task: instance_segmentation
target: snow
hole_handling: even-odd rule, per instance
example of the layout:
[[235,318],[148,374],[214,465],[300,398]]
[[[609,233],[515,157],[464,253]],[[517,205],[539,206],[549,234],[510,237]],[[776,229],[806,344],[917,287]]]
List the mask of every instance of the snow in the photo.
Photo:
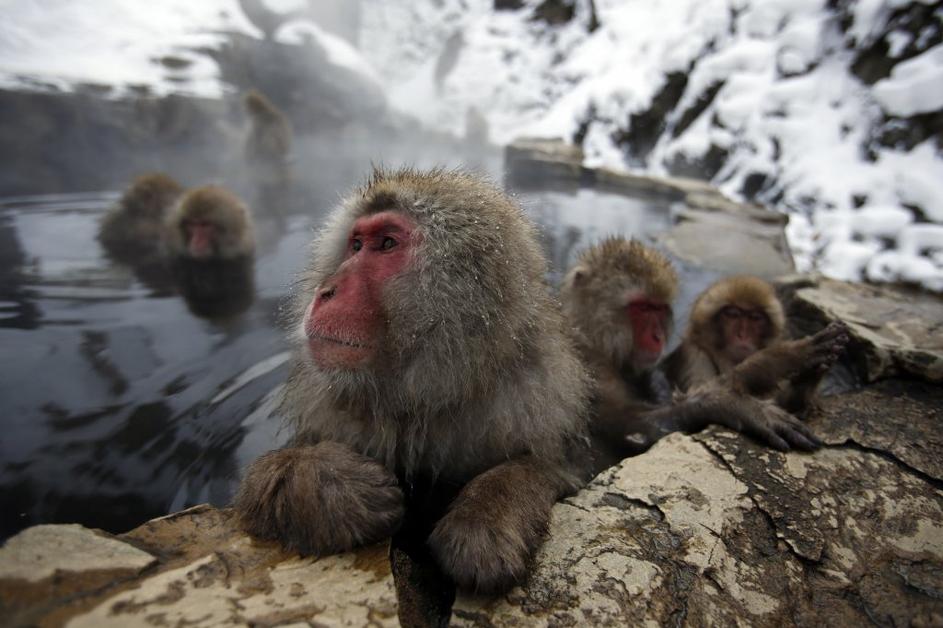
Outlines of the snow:
[[[492,139],[504,144],[522,136],[560,137],[572,142],[580,133],[586,164],[664,175],[676,160],[695,163],[713,149],[726,150],[725,160],[711,180],[731,197],[741,198],[750,175],[765,175],[767,183],[755,199],[791,216],[786,235],[799,268],[844,278],[915,281],[931,289],[943,267],[943,253],[902,249],[903,235],[919,221],[943,222],[943,156],[932,138],[909,149],[876,143],[883,127],[908,124],[894,119],[943,110],[943,44],[897,64],[890,76],[872,85],[864,84],[851,70],[858,53],[885,36],[892,59],[915,46],[926,46],[933,31],[928,23],[916,36],[887,26],[894,11],[911,3],[907,0],[859,0],[854,3],[834,3],[827,0],[674,0],[665,3],[636,0],[595,0],[600,27],[589,34],[584,13],[565,25],[550,27],[527,19],[534,0],[519,12],[493,12],[490,0],[442,0],[393,8],[383,0],[365,0],[364,53],[396,97],[393,103],[438,129],[460,135],[466,110],[473,106],[488,119]],[[666,126],[650,154],[632,155],[616,142],[634,115],[648,110],[672,73],[688,76],[680,102],[667,115]],[[459,32],[463,43],[453,68],[436,84],[433,72],[446,40]],[[674,129],[683,114],[697,105],[704,110],[685,129]],[[705,91],[720,86],[712,102],[703,103]],[[835,4],[848,13],[849,23],[839,18]],[[934,0],[915,0],[931,6]]]
[[895,66],[890,78],[879,81],[874,87],[875,97],[888,114],[904,117],[935,111],[943,108],[943,43],[924,52],[920,55]]
[[[35,76],[42,82],[67,91],[74,83],[91,83],[115,86],[120,93],[133,86],[147,86],[154,94],[182,93],[218,98],[224,91],[216,64],[196,49],[219,44],[224,30],[255,34],[255,30],[245,19],[235,0],[163,0],[144,4],[130,0],[97,0],[87,3],[64,0],[8,0],[2,3],[4,18],[0,23],[0,87],[17,87],[30,84]],[[185,69],[173,69],[157,61],[171,55],[189,63]]]
[[276,33],[275,40],[280,43],[299,45],[306,45],[314,43],[324,49],[331,63],[351,70],[356,73],[369,78],[379,86],[381,82],[373,67],[366,60],[359,51],[343,38],[328,32],[309,20],[296,19],[288,22],[281,26]]

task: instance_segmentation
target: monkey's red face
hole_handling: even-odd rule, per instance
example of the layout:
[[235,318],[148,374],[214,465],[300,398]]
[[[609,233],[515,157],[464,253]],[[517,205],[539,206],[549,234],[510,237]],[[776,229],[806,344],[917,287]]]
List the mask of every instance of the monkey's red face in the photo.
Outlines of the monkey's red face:
[[734,363],[738,364],[755,352],[763,348],[770,332],[770,323],[769,319],[763,310],[758,308],[743,308],[733,305],[727,305],[719,312],[718,318],[724,354]]
[[410,218],[395,212],[387,211],[360,218],[354,222],[349,233],[345,258],[336,271],[319,286],[306,311],[303,325],[311,355],[320,368],[354,369],[366,366],[373,360],[383,343],[386,316],[383,301],[383,289],[387,281],[399,274],[407,267],[415,246],[416,225]]
[[662,302],[645,297],[631,299],[627,308],[633,335],[633,345],[631,359],[634,366],[637,370],[646,370],[653,367],[659,359],[664,349],[667,340],[671,317],[671,309],[669,305]]
[[214,243],[217,237],[217,226],[213,223],[209,221],[197,219],[188,219],[183,222],[183,226],[186,238],[188,253],[195,258],[205,258],[211,256],[214,250]]

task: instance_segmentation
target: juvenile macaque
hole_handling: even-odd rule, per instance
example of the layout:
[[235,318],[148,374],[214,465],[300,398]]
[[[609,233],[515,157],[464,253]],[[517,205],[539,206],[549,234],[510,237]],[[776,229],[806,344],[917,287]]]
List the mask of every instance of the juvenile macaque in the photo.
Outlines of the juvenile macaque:
[[150,173],[138,177],[124,194],[116,206],[105,215],[100,226],[98,238],[108,253],[119,261],[134,264],[153,262],[160,254],[162,236],[167,212],[185,191],[174,179],[163,173]]
[[296,430],[291,446],[263,455],[248,468],[234,504],[247,531],[305,554],[328,554],[389,537],[403,524],[405,507],[429,502],[429,494],[446,494],[442,516],[426,524],[432,532],[423,541],[439,567],[461,587],[482,591],[503,590],[521,579],[544,534],[553,502],[580,482],[568,460],[568,448],[584,434],[589,392],[589,379],[566,333],[563,320],[544,283],[546,263],[533,226],[519,207],[492,185],[462,172],[423,171],[376,171],[370,181],[342,202],[314,243],[312,260],[298,287],[293,326],[297,352],[281,408]]
[[793,447],[812,449],[818,441],[803,425],[779,409],[725,387],[717,386],[684,396],[667,406],[667,391],[656,368],[672,329],[672,304],[677,291],[677,276],[667,258],[637,241],[611,238],[585,251],[564,279],[561,296],[566,316],[573,328],[583,359],[590,368],[596,384],[591,424],[597,471],[646,448],[663,435],[676,430],[695,431],[713,422],[752,434],[781,449]]
[[783,340],[785,317],[782,306],[771,285],[759,278],[751,276],[735,276],[719,280],[697,298],[692,308],[684,340],[666,361],[666,372],[670,380],[682,391],[687,391],[719,378],[726,378],[736,390],[750,395],[773,396],[778,404],[790,412],[803,413],[809,409],[822,376],[839,357],[847,341],[847,331],[842,324],[833,323],[814,336],[798,340]]
[[249,211],[239,199],[223,188],[210,185],[189,190],[172,209],[167,217],[164,237],[167,250],[170,256],[198,261],[219,260],[230,260],[252,256],[254,249],[254,234]]

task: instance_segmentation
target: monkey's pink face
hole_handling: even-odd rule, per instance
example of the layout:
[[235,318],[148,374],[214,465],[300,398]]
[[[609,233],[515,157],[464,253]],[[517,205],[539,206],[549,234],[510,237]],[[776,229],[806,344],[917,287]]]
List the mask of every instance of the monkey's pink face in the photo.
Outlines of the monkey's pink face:
[[665,303],[642,295],[631,299],[627,307],[627,312],[633,335],[633,344],[631,360],[636,370],[646,370],[652,368],[660,358],[666,344],[671,317],[671,307]]
[[763,347],[770,332],[770,322],[764,311],[759,308],[740,307],[733,305],[728,305],[719,311],[718,318],[723,346],[723,350],[729,360],[736,365]]
[[411,219],[397,212],[387,211],[360,218],[353,223],[349,232],[345,258],[336,271],[319,286],[305,313],[303,327],[312,357],[318,366],[325,369],[357,369],[369,365],[376,356],[383,343],[386,317],[382,296],[387,281],[403,272],[410,260],[416,244],[416,225]]
[[187,244],[187,249],[190,256],[197,259],[201,259],[209,257],[213,254],[215,241],[217,237],[217,226],[210,221],[197,219],[188,219],[183,221],[183,227]]

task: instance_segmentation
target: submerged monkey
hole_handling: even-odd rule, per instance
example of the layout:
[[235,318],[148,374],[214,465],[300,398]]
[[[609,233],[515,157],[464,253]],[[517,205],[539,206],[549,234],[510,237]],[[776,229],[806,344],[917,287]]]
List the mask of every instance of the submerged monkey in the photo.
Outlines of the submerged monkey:
[[593,374],[595,385],[591,423],[591,434],[596,455],[594,471],[598,472],[625,457],[641,452],[662,436],[672,431],[697,431],[712,422],[754,435],[780,449],[813,449],[820,443],[809,430],[786,412],[724,386],[705,387],[669,403],[657,367],[672,329],[672,304],[677,293],[677,276],[667,257],[637,241],[613,237],[587,249],[566,276],[561,289],[561,301],[582,356]]
[[224,318],[243,312],[251,305],[254,295],[254,252],[255,244],[253,224],[249,210],[236,196],[221,187],[210,185],[189,190],[172,209],[167,217],[164,238],[166,253],[175,284],[192,312],[204,318]]
[[543,280],[548,268],[533,225],[517,204],[488,182],[458,171],[376,170],[370,180],[340,203],[315,241],[311,261],[298,288],[293,321],[296,356],[281,408],[296,430],[290,446],[264,455],[249,466],[233,503],[245,528],[254,536],[277,540],[302,554],[329,554],[386,538],[398,531],[409,511],[421,511],[412,543],[420,543],[444,573],[463,589],[498,592],[521,580],[545,533],[553,503],[581,483],[568,452],[585,434],[590,382]]
[[115,206],[103,218],[99,228],[98,239],[111,257],[121,262],[136,265],[159,262],[167,212],[184,192],[184,188],[168,175],[161,173],[149,173],[137,177]]
[[683,341],[666,360],[666,373],[673,384],[682,391],[692,390],[718,379],[724,379],[735,389],[747,394],[773,397],[780,406],[791,412],[804,414],[812,407],[816,391],[825,373],[838,359],[848,340],[847,330],[843,324],[833,323],[814,336],[797,340],[784,340],[785,314],[772,286],[758,277],[743,275],[721,279],[706,289],[694,302]]

